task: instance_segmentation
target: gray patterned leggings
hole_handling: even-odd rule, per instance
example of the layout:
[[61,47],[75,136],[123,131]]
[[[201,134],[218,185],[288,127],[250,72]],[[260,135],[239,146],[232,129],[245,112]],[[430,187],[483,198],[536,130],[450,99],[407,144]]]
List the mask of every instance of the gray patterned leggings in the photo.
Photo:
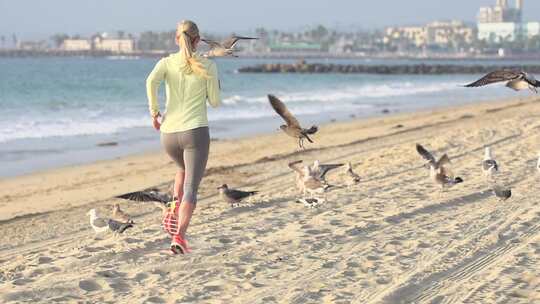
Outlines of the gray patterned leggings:
[[199,185],[204,175],[205,170],[208,158],[210,140],[208,127],[202,127],[181,132],[169,133],[161,133],[161,142],[166,152],[177,165],[179,169],[185,171],[185,176],[183,190],[183,196],[181,202],[187,202],[196,204],[197,200],[197,193]]

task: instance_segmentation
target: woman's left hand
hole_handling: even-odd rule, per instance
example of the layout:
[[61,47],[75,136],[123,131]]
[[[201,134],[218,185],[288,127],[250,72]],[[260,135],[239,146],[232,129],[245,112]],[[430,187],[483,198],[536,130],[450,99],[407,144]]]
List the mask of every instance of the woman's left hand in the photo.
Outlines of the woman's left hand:
[[161,124],[159,120],[160,114],[157,115],[153,117],[152,118],[152,124],[155,130],[159,131],[160,129]]

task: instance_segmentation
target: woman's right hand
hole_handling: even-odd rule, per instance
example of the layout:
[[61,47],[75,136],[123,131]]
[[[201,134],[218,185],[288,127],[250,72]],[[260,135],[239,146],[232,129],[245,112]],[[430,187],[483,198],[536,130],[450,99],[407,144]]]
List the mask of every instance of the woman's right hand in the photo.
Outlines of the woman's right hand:
[[159,112],[156,116],[152,117],[152,124],[155,130],[159,131],[161,126],[161,124],[159,120],[160,115],[161,116]]

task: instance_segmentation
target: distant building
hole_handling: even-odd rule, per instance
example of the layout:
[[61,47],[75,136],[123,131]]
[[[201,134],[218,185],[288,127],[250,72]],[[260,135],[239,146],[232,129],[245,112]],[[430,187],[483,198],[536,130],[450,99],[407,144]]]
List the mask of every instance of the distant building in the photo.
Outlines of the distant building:
[[407,42],[417,47],[423,46],[427,44],[427,31],[425,27],[417,26],[409,26],[407,27],[392,27],[386,28],[384,42],[387,44],[393,42],[401,42],[399,43]]
[[521,23],[504,22],[502,23],[478,23],[478,39],[483,40],[494,43],[497,43],[505,41],[513,41],[523,32]]
[[[497,43],[505,41],[515,41],[518,37],[529,36],[529,24],[522,21],[523,0],[515,0],[515,7],[510,7],[507,0],[497,0],[496,5],[492,7],[481,7],[478,16],[478,39],[494,43]],[[534,25],[531,25],[531,33],[535,32]]]
[[532,38],[536,36],[540,36],[540,22],[529,22],[523,24],[523,31],[524,37],[527,37],[528,39]]
[[476,39],[475,32],[475,28],[467,25],[461,21],[454,20],[452,21],[437,21],[430,23],[426,26],[427,44],[428,45],[447,46],[453,44],[463,43],[468,44],[472,43]]
[[99,35],[97,35],[92,38],[92,49],[99,51],[108,51],[114,53],[132,53],[135,48],[135,41],[132,39],[110,39],[104,38]]
[[68,39],[64,40],[60,47],[61,50],[68,51],[105,51],[118,54],[132,53],[135,48],[135,41],[132,39],[109,39],[105,38],[100,35],[96,35],[89,39]]
[[394,27],[390,27],[385,30],[385,36],[384,40],[385,44],[393,43],[396,44],[409,44],[417,47],[434,46],[447,46],[455,42],[472,43],[475,39],[475,28],[467,25],[461,21],[435,21],[424,26]]
[[85,39],[68,39],[64,40],[60,47],[61,50],[68,51],[87,51],[91,50],[91,45],[89,40]]
[[508,4],[508,0],[497,0],[495,6],[489,7],[481,7],[478,16],[478,23],[522,23],[522,18],[523,0],[516,0],[515,7],[510,7]]
[[48,46],[46,41],[17,41],[16,46],[17,49],[22,50],[43,50],[47,48]]

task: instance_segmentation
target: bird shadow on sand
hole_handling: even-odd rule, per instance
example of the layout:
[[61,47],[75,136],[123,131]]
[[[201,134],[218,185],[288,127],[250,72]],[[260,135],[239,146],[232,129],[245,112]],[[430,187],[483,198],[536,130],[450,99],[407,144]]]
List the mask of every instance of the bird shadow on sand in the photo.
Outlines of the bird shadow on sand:
[[422,207],[409,212],[404,212],[385,218],[385,221],[390,223],[397,224],[401,222],[415,217],[419,215],[430,214],[452,208],[480,201],[492,196],[492,192],[489,190],[483,190],[485,191],[476,192],[468,195],[462,196],[440,203],[431,204],[427,206]]
[[295,198],[290,196],[288,197],[283,197],[272,199],[256,202],[250,203],[249,205],[245,205],[232,208],[222,213],[226,215],[229,214],[237,214],[241,213],[250,212],[256,210],[280,206],[282,207],[290,202],[295,200]]

